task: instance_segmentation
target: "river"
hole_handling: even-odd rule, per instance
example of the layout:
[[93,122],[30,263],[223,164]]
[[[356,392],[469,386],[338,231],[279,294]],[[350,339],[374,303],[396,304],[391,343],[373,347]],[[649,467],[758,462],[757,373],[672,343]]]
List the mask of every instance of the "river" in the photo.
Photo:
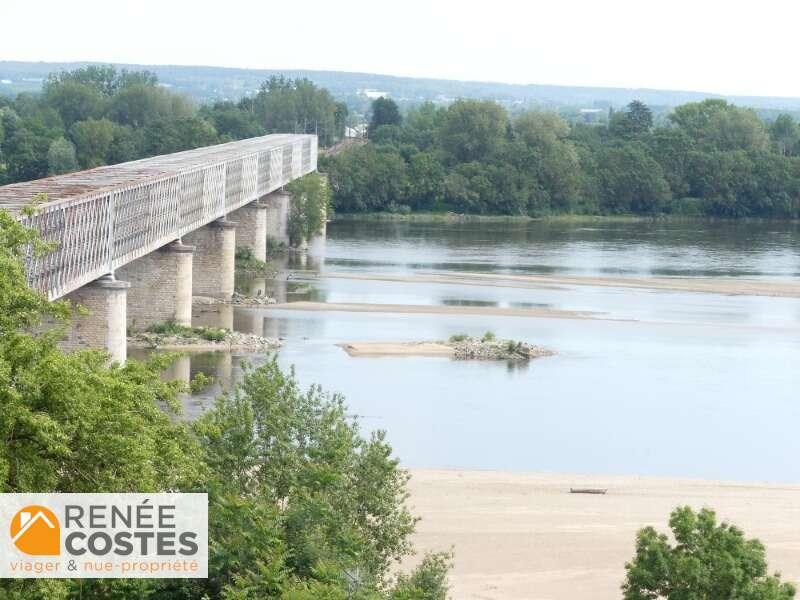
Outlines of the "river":
[[[284,366],[294,365],[299,381],[341,393],[365,429],[385,429],[404,466],[694,477],[731,480],[800,482],[800,467],[789,459],[800,454],[800,302],[799,298],[634,288],[600,283],[652,278],[714,278],[727,283],[743,280],[795,284],[800,273],[800,227],[796,224],[680,222],[617,222],[441,223],[338,221],[329,224],[327,241],[304,260],[292,256],[278,281],[240,277],[239,289],[272,293],[279,301],[503,308],[537,308],[590,312],[594,319],[542,318],[488,314],[422,314],[229,308],[234,328],[284,338],[277,360]],[[464,362],[438,357],[351,357],[335,344],[350,341],[444,340],[457,332],[480,336],[484,331],[545,346],[558,353],[523,365],[500,362]],[[239,375],[242,358],[257,364],[266,357],[205,353],[188,358],[178,368],[215,374],[218,382],[210,392],[186,401],[187,416],[194,416]],[[502,276],[552,276],[548,285],[507,285]],[[500,279],[458,279],[476,273],[492,273]]]

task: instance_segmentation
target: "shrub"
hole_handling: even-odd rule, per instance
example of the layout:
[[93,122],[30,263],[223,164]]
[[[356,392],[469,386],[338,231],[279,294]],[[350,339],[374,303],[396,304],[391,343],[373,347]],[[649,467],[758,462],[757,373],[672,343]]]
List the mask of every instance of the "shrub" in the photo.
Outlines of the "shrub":
[[482,338],[481,338],[483,342],[490,342],[495,340],[496,339],[496,335],[492,331],[489,331],[485,332]]
[[266,269],[267,263],[255,257],[251,248],[243,247],[237,247],[235,251],[235,267],[237,270],[252,271],[262,271]]
[[676,544],[672,545],[669,538],[648,526],[638,532],[636,542],[636,557],[626,565],[627,577],[622,587],[624,600],[644,600],[658,598],[698,598],[780,600],[788,600],[795,597],[795,589],[792,584],[780,581],[780,575],[769,576],[763,545],[756,539],[746,539],[742,531],[726,523],[717,524],[715,512],[705,508],[696,513],[687,506],[672,511],[669,523]]
[[463,333],[458,333],[460,334],[455,334],[450,336],[449,340],[452,344],[453,343],[469,340],[469,336],[468,335]]

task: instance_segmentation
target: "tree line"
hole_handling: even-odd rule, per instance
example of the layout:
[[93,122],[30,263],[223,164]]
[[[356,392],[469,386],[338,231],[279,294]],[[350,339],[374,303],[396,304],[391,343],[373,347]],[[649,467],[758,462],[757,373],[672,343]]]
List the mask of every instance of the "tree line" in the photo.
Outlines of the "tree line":
[[219,102],[197,108],[188,98],[159,85],[156,75],[146,71],[118,71],[112,67],[90,66],[80,69],[51,74],[45,83],[41,94],[22,93],[11,99],[0,95],[0,185],[23,181],[240,139],[278,132],[317,133],[323,146],[330,144],[343,136],[347,109],[343,103],[336,102],[327,90],[319,88],[308,80],[274,77],[263,83],[258,93],[237,102]]
[[528,111],[512,116],[501,106],[491,101],[459,100],[444,108],[428,102],[412,109],[403,117],[389,98],[374,101],[369,129],[371,143],[325,159],[323,166],[330,173],[334,208],[341,212],[369,212],[452,211],[463,213],[536,216],[570,213],[585,214],[671,214],[695,216],[793,218],[800,216],[800,128],[790,115],[781,115],[771,123],[762,122],[754,111],[714,99],[685,104],[672,110],[663,126],[655,127],[651,110],[644,103],[633,101],[624,110],[612,113],[606,125],[570,124],[553,112]]

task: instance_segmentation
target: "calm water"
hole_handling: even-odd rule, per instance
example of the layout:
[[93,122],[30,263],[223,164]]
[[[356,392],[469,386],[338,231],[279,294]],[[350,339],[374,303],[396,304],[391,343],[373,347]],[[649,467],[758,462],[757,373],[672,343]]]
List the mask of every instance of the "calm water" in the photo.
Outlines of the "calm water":
[[[534,306],[593,311],[628,321],[541,319],[523,317],[244,310],[198,316],[233,323],[234,328],[285,338],[278,361],[295,366],[302,383],[318,382],[331,391],[342,392],[366,429],[384,428],[406,466],[691,476],[745,480],[800,481],[800,467],[793,459],[800,454],[800,300],[631,290],[582,286],[524,289],[447,284],[373,281],[316,277],[316,272],[407,275],[438,271],[620,276],[704,276],[791,279],[800,275],[800,230],[796,225],[622,224],[473,224],[451,225],[339,222],[330,225],[326,246],[301,265],[296,258],[287,266],[294,274],[290,281],[239,281],[242,289],[266,289],[283,301],[302,300],[433,305]],[[485,331],[554,348],[559,355],[522,365],[416,357],[352,358],[334,345],[343,341],[444,339],[460,331],[480,336]],[[238,374],[241,356],[204,354],[175,366],[181,377],[200,370],[216,373],[225,388]],[[189,415],[200,412],[208,398],[188,400]]]

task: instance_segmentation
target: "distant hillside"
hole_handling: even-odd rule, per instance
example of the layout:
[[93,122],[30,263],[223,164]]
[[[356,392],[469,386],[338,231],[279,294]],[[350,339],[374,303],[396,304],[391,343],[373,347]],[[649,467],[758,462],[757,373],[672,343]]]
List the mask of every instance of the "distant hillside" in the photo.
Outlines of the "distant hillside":
[[[565,86],[532,84],[526,85],[388,76],[376,74],[324,71],[265,69],[261,70],[195,66],[164,66],[116,64],[118,68],[154,71],[162,84],[191,96],[200,103],[225,99],[236,100],[257,90],[261,82],[273,75],[282,74],[291,77],[305,77],[326,88],[357,111],[364,110],[368,105],[371,97],[382,91],[404,106],[429,100],[444,103],[460,97],[493,99],[509,107],[589,108],[604,109],[621,107],[636,98],[654,107],[670,107],[711,97],[726,99],[738,105],[756,108],[767,115],[781,111],[800,111],[800,98],[744,96],[727,96],[702,92],[641,89]],[[78,68],[92,63],[57,63],[0,61],[0,94],[15,94],[23,91],[36,92],[50,72]]]

